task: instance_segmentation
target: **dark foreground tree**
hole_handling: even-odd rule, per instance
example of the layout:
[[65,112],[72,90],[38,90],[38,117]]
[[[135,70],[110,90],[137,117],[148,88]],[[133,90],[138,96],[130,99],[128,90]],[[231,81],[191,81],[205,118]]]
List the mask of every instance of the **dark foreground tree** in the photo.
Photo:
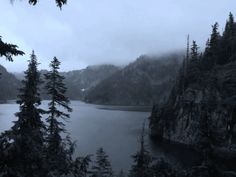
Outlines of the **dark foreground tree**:
[[151,165],[152,159],[148,151],[145,147],[145,140],[144,142],[145,135],[145,131],[144,133],[145,127],[145,121],[143,124],[141,136],[140,143],[140,150],[134,155],[132,157],[134,161],[134,165],[132,165],[129,175],[131,177],[151,177],[152,175]]
[[126,176],[123,170],[121,170],[116,177],[125,177]]
[[[67,0],[54,0],[57,6],[61,9],[63,5],[65,5],[67,2]],[[40,0],[28,0],[29,4],[36,5],[39,1]],[[13,3],[15,0],[9,0]]]
[[13,61],[13,60],[12,56],[23,55],[24,55],[24,52],[19,50],[18,51],[18,46],[13,44],[9,44],[2,41],[1,36],[0,37],[0,57],[4,57],[2,56],[7,57],[5,58],[9,61]]
[[46,84],[45,88],[50,98],[48,114],[49,115],[46,121],[48,124],[47,133],[48,131],[47,140],[47,156],[49,168],[49,171],[53,174],[57,176],[61,176],[65,173],[69,173],[70,161],[72,149],[71,150],[67,149],[68,143],[73,147],[73,143],[71,143],[69,137],[63,140],[60,133],[65,132],[64,123],[59,119],[65,119],[69,118],[69,115],[58,108],[60,106],[67,110],[64,110],[70,112],[73,110],[69,106],[69,99],[65,96],[66,88],[63,82],[64,77],[60,75],[58,71],[60,63],[58,59],[55,56],[50,65],[51,69],[45,76]]
[[1,159],[0,170],[0,176],[19,177],[41,177],[45,176],[44,161],[44,144],[43,146],[44,138],[44,132],[45,128],[44,124],[41,119],[41,114],[42,110],[37,107],[41,104],[41,102],[38,91],[38,87],[40,83],[40,76],[37,68],[38,64],[36,56],[33,51],[31,55],[31,59],[29,62],[28,68],[25,74],[25,80],[22,81],[23,86],[20,90],[19,100],[16,101],[20,106],[20,111],[16,115],[18,119],[10,130],[3,133],[0,138],[0,146],[1,150],[0,155]]
[[111,165],[108,159],[108,154],[107,156],[103,149],[104,148],[99,148],[96,153],[96,159],[95,164],[92,168],[91,175],[91,177],[112,177],[113,175],[113,173]]
[[[64,82],[63,84],[64,77],[59,74],[59,70],[60,62],[55,56],[50,65],[51,70],[45,75],[46,85],[45,87],[50,98],[49,106],[49,110],[47,111],[48,117],[46,121],[48,124],[47,131],[46,146],[47,150],[46,151],[47,167],[49,172],[49,176],[56,177],[67,175],[82,176],[86,172],[89,160],[89,157],[83,158],[78,158],[74,161],[72,157],[74,152],[74,145],[66,131],[65,126],[63,122],[70,118],[69,112],[73,111],[69,106],[70,101],[65,95],[67,89],[66,88]],[[62,138],[62,133],[67,134],[66,138]]]

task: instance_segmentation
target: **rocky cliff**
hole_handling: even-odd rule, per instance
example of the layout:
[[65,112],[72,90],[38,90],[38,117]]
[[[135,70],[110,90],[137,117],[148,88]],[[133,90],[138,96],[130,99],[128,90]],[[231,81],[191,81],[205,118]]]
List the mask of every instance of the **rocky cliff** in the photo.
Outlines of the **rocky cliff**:
[[200,146],[204,141],[216,147],[235,147],[236,123],[236,44],[236,26],[231,13],[229,20],[227,21],[225,30],[222,35],[217,31],[218,27],[218,24],[213,25],[213,28],[211,36],[207,43],[204,53],[200,54],[197,50],[198,48],[195,41],[193,41],[190,54],[188,53],[189,49],[187,46],[187,54],[174,86],[168,99],[165,103],[154,106],[150,119],[151,136],[160,139],[166,139],[171,141],[196,146],[194,147]]

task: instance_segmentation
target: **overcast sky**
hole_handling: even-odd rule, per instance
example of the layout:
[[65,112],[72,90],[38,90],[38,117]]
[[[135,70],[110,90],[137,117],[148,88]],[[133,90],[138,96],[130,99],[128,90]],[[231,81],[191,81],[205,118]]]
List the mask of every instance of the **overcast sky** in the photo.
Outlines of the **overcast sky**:
[[46,68],[53,56],[57,56],[62,62],[62,70],[69,70],[80,69],[90,65],[109,63],[119,65],[124,65],[135,60],[140,54],[156,54],[185,48],[187,34],[190,34],[191,40],[195,39],[202,49],[211,31],[211,26],[215,21],[219,22],[221,31],[223,29],[230,10],[236,16],[236,0],[129,0],[68,0],[68,4],[64,6],[62,10],[56,7],[54,0],[40,0],[37,6],[30,6],[26,0],[16,0],[12,6],[9,0],[0,0],[0,34],[3,40],[9,42],[16,44],[27,54],[23,57],[16,57],[13,63],[7,62],[2,58],[0,64],[3,64],[8,70],[13,72],[25,70],[30,54],[33,48],[41,64],[40,68]]

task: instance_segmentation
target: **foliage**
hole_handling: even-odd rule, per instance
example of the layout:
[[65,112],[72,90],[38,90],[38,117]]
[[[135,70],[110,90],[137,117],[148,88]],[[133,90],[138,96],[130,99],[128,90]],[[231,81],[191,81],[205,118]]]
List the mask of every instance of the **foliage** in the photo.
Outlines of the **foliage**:
[[13,44],[9,44],[2,41],[1,36],[0,37],[0,57],[4,56],[4,58],[5,56],[7,60],[12,62],[13,60],[12,56],[23,55],[24,55],[24,52],[19,50],[18,51],[18,46]]
[[145,121],[143,124],[141,136],[140,141],[140,150],[135,154],[132,157],[134,161],[134,163],[131,168],[129,175],[131,177],[135,176],[136,177],[150,177],[152,176],[152,172],[151,167],[152,159],[150,155],[148,150],[145,147],[145,140],[144,142],[145,134],[144,132],[145,128]]
[[99,148],[96,153],[96,159],[95,164],[96,165],[92,166],[91,175],[90,177],[112,177],[113,175],[113,173],[111,165],[108,159],[108,154],[107,156],[103,149],[104,148]]
[[167,101],[160,105],[154,106],[150,120],[150,125],[152,136],[190,145],[196,148],[202,156],[202,164],[193,169],[189,176],[217,176],[212,174],[219,174],[219,171],[228,166],[228,164],[222,164],[225,162],[219,162],[215,159],[220,159],[223,161],[233,161],[235,157],[222,157],[222,154],[217,153],[216,149],[224,147],[225,153],[229,153],[225,149],[233,153],[234,151],[229,148],[234,146],[232,144],[235,137],[236,113],[235,108],[236,100],[235,102],[236,94],[235,88],[236,86],[236,37],[236,24],[233,15],[230,13],[222,34],[218,32],[218,22],[212,26],[212,33],[207,41],[207,44],[203,54],[199,54],[197,43],[193,41],[189,58],[187,45],[187,54],[175,84]]
[[49,176],[56,177],[67,175],[77,176],[81,177],[86,175],[87,171],[88,164],[90,160],[89,156],[83,158],[78,156],[74,161],[73,157],[75,145],[71,140],[69,134],[67,134],[66,138],[62,138],[62,133],[66,133],[65,125],[62,121],[70,118],[70,115],[66,112],[71,112],[72,110],[69,105],[70,101],[65,95],[67,90],[63,81],[65,78],[59,74],[60,65],[60,61],[55,57],[54,57],[50,64],[51,71],[45,74],[46,83],[45,87],[50,98],[50,102],[48,103],[49,109],[46,113],[48,114],[46,121],[48,123],[46,140],[46,153],[47,165]]
[[40,76],[37,68],[38,64],[36,56],[33,51],[31,55],[31,59],[29,62],[28,69],[25,73],[25,80],[22,80],[23,86],[20,90],[19,98],[17,102],[20,106],[20,111],[15,115],[19,118],[14,123],[12,128],[1,135],[0,141],[2,152],[1,150],[2,163],[0,167],[2,175],[18,177],[25,176],[37,177],[41,176],[45,176],[44,159],[44,134],[45,126],[41,119],[42,110],[38,107],[41,103],[38,91],[38,87],[40,83]]
[[[56,5],[61,9],[63,5],[67,4],[67,0],[55,0]],[[38,0],[28,0],[29,4],[34,5],[35,5],[40,1]],[[15,0],[9,0],[13,3]]]

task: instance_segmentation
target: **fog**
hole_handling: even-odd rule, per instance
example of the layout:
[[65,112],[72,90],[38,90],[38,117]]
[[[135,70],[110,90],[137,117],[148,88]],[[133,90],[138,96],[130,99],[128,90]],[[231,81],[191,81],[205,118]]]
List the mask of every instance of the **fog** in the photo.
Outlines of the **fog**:
[[13,63],[7,62],[2,59],[1,62],[9,71],[18,72],[26,69],[27,61],[32,50],[34,49],[40,63],[40,68],[46,68],[53,56],[57,56],[62,62],[62,70],[66,71],[70,70],[83,68],[89,65],[94,65],[108,63],[119,65],[124,65],[134,60],[141,54],[158,54],[185,48],[187,34],[190,34],[191,40],[195,39],[202,49],[211,31],[211,25],[217,21],[220,25],[220,31],[224,28],[225,21],[229,12],[235,13],[236,2],[232,0],[217,1],[213,0],[202,1],[184,0],[124,0],[68,0],[68,4],[63,6],[62,10],[56,7],[54,1],[47,0],[41,1],[35,6],[30,6],[26,0],[21,1],[17,0],[12,4],[7,0],[0,2],[0,19],[1,23],[0,27],[0,31],[3,41],[10,42],[18,45],[20,49],[24,51],[26,55],[22,57],[16,57]]

